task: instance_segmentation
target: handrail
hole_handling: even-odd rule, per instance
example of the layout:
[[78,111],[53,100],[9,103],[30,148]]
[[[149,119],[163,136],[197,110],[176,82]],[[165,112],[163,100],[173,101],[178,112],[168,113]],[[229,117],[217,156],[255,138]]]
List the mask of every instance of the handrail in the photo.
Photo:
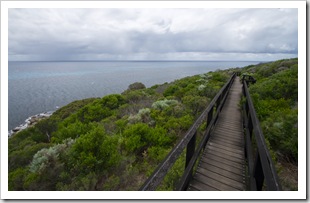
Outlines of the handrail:
[[[243,118],[245,130],[245,153],[248,164],[249,185],[249,189],[254,191],[258,190],[262,190],[264,182],[266,182],[266,190],[270,190],[277,191],[282,190],[279,181],[278,176],[276,171],[268,149],[265,140],[258,118],[257,118],[253,103],[247,87],[247,82],[243,79],[243,96],[247,99],[243,105]],[[252,142],[253,132],[255,137]],[[253,149],[253,143],[255,145],[256,149]],[[252,155],[255,153],[255,156]]]
[[[199,154],[204,147],[210,136],[210,132],[216,121],[219,113],[221,110],[230,88],[237,74],[233,74],[229,80],[222,88],[203,112],[195,122],[190,128],[185,135],[176,145],[157,168],[155,170],[151,176],[145,182],[140,189],[141,191],[150,190],[155,190],[160,183],[164,178],[170,168],[174,164],[186,147],[186,155],[185,170],[182,177],[177,190],[182,190],[186,189],[189,181],[192,175],[192,171],[195,164],[198,158]],[[196,151],[195,150],[197,129],[206,121],[207,123],[207,128],[201,143]],[[216,109],[215,115],[214,113],[214,109]]]

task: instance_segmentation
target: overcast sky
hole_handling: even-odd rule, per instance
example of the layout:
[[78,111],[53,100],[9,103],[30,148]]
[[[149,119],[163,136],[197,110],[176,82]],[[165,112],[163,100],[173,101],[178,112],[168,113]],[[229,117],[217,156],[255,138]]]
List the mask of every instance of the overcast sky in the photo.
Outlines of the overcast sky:
[[9,9],[8,21],[9,33],[9,60],[241,60],[264,61],[296,57],[298,56],[298,9],[106,9]]

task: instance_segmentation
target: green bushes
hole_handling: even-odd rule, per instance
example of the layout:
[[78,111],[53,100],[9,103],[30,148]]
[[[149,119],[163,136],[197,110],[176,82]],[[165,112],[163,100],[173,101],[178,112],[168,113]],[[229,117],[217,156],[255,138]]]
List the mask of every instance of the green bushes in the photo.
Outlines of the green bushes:
[[163,110],[167,108],[172,105],[177,105],[178,103],[178,101],[177,100],[173,100],[163,99],[165,100],[160,100],[155,102],[152,104],[152,108],[159,110]]
[[[200,76],[192,76],[161,85],[156,85],[151,88],[147,88],[141,83],[133,83],[121,94],[108,95],[101,98],[93,98],[73,102],[59,109],[49,118],[41,121],[33,127],[20,132],[9,139],[9,190],[137,190],[171,150],[175,144],[191,126],[197,116],[207,107],[209,99],[216,94],[217,90],[225,83],[229,76],[226,72],[217,71]],[[172,189],[184,169],[183,158],[181,157],[163,184],[162,189]]]
[[145,89],[146,88],[144,84],[140,82],[134,82],[136,83],[131,84],[128,86],[128,90],[134,90]]
[[208,104],[208,99],[206,97],[198,96],[186,96],[182,98],[182,102],[190,109],[193,116],[198,116],[203,110],[207,108]]
[[289,159],[297,161],[298,159],[298,113],[297,109],[285,109],[287,110],[277,111],[271,115],[262,122],[262,128],[265,133],[266,138],[268,139],[274,151],[275,151],[282,156],[284,156]]
[[164,128],[160,127],[150,128],[147,124],[139,123],[137,124],[131,125],[129,128],[124,131],[124,136],[127,138],[125,142],[125,149],[130,152],[133,152],[138,155],[140,154],[149,147],[152,146],[160,146],[164,147],[170,145],[172,140],[171,139],[167,134],[166,130]]
[[77,139],[75,143],[72,146],[69,152],[68,159],[68,167],[74,171],[78,170],[80,174],[81,173],[87,174],[90,172],[99,172],[102,170],[109,170],[117,165],[120,159],[120,155],[118,151],[118,136],[110,136],[105,134],[103,126],[98,126],[93,129],[87,133]]
[[289,60],[283,60],[257,66],[258,67],[252,67],[253,75],[256,79],[258,78],[257,82],[249,88],[252,99],[264,134],[267,141],[270,145],[272,152],[282,157],[283,156],[293,161],[297,162],[298,158],[298,112],[297,108],[298,96],[298,70],[297,59],[291,59]]

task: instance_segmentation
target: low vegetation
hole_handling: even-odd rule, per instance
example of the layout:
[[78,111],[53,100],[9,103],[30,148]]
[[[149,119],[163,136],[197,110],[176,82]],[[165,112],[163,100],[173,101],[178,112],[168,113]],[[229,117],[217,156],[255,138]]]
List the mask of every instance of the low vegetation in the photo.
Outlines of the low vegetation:
[[257,81],[255,84],[251,85],[249,89],[265,138],[277,167],[282,184],[284,190],[297,190],[298,188],[297,170],[298,160],[298,59],[291,59],[289,60],[281,60],[270,63],[266,63],[255,66],[249,66],[242,69],[242,74],[252,75]]
[[[175,144],[185,133],[220,89],[230,77],[232,70],[225,70],[206,73],[147,88],[141,83],[136,83],[129,85],[128,89],[121,94],[108,95],[101,98],[92,98],[73,102],[55,112],[50,118],[42,120],[34,126],[20,132],[9,138],[9,190],[125,190],[137,190],[171,150]],[[297,93],[297,59],[292,59],[246,67],[238,70],[243,73],[252,74],[257,80],[256,84],[250,86],[250,90],[266,139],[281,175],[287,173],[283,169],[284,163],[291,163],[293,167],[297,165],[297,113]],[[180,177],[184,166],[184,156],[181,156],[160,186],[158,190],[172,190]],[[285,180],[283,185],[288,185],[293,180]],[[292,186],[287,189],[297,189]]]
[[[208,103],[230,76],[226,71],[216,71],[205,74],[189,77],[172,82],[147,88],[141,83],[133,83],[121,94],[108,95],[101,98],[94,98],[76,101],[58,110],[49,118],[41,121],[34,126],[18,133],[9,139],[9,190],[16,190],[137,190],[169,152],[175,144],[177,140],[181,138]],[[179,169],[184,167],[180,160],[170,175],[168,175],[160,189],[165,190],[172,190],[180,175]]]

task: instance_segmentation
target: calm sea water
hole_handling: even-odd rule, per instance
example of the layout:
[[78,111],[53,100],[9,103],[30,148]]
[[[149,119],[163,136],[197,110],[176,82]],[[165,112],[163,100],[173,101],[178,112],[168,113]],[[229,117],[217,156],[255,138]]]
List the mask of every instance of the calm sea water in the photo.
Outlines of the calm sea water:
[[134,82],[141,82],[148,87],[188,76],[204,73],[215,70],[246,66],[252,64],[256,64],[260,62],[167,62],[129,62],[124,62],[9,62],[8,71],[8,124],[9,122],[8,130],[12,129],[25,121],[29,116],[48,111],[52,111],[75,100],[93,97],[101,97],[108,94],[115,93],[120,93],[127,89],[128,85]]

